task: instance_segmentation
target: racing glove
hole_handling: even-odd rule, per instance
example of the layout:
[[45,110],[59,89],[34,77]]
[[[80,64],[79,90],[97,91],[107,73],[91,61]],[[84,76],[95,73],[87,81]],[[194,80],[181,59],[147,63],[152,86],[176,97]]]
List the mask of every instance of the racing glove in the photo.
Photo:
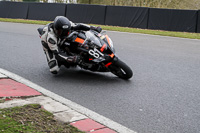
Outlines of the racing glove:
[[102,30],[102,29],[99,25],[98,27],[91,26],[91,30],[94,30],[98,32],[99,34]]
[[69,62],[71,64],[80,64],[81,63],[81,59],[80,56],[70,56],[67,58],[67,62]]

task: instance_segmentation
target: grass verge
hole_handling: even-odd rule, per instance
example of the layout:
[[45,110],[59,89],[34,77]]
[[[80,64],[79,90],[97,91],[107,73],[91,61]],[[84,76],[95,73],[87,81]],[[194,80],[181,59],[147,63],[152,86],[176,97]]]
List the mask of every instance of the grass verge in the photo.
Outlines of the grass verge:
[[[156,35],[166,36],[177,37],[185,38],[196,39],[200,39],[200,33],[196,33],[180,32],[164,31],[159,30],[155,30],[139,29],[135,28],[121,27],[113,26],[97,25],[93,25],[95,26],[99,26],[103,27],[101,28],[105,30],[118,31],[122,32],[137,33],[147,34]],[[51,22],[52,21],[42,21],[30,20],[18,19],[14,19],[0,18],[0,21],[5,22],[11,22],[20,23],[37,24],[44,25]]]
[[50,113],[41,108],[41,106],[37,104],[29,104],[31,105],[26,105],[22,107],[16,107],[12,108],[0,109],[0,132],[5,133],[45,133],[43,132],[54,133],[58,132],[61,133],[84,133],[66,123],[61,123],[55,120],[53,114]]

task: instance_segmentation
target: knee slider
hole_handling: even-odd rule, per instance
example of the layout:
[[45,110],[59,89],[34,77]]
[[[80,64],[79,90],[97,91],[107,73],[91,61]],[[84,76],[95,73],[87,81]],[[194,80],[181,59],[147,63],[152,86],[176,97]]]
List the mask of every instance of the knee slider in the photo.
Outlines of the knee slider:
[[52,68],[56,66],[57,64],[56,60],[53,60],[48,63],[48,64],[50,68]]
[[60,69],[56,60],[53,60],[48,63],[48,64],[50,68],[50,72],[54,74],[57,74]]

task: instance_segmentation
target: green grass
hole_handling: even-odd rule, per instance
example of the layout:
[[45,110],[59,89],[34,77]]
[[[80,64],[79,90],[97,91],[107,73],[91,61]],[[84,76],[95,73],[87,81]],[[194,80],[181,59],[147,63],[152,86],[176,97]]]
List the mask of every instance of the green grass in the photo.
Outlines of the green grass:
[[[101,28],[105,30],[118,31],[122,32],[137,33],[147,34],[154,35],[158,35],[165,36],[178,37],[185,38],[196,39],[200,39],[200,33],[196,33],[180,32],[165,31],[157,30],[142,29],[132,28],[125,27],[109,26],[102,26],[104,25],[100,26],[103,27]],[[99,25],[94,25],[97,26]]]
[[8,22],[21,23],[33,24],[37,24],[44,25],[50,22],[51,21],[40,21],[32,20],[18,19],[12,19],[4,18],[0,18],[0,21],[4,22]]
[[[113,26],[97,25],[93,25],[96,26],[101,26],[103,30],[119,31],[121,32],[138,33],[146,34],[157,35],[165,36],[178,37],[185,38],[196,39],[200,39],[200,33],[196,33],[180,32],[164,31],[159,30],[155,30],[139,29],[135,28],[121,27]],[[11,22],[20,23],[37,24],[44,25],[49,23],[52,21],[40,21],[30,20],[18,19],[14,19],[0,18],[0,21],[5,22]]]
[[67,133],[83,133],[74,127],[70,125],[67,123],[61,123],[55,120],[53,114],[50,113],[41,108],[41,106],[37,104],[32,104],[30,105],[26,105],[22,107],[16,107],[12,108],[0,109],[0,133],[42,133],[46,132],[53,133],[57,132],[62,133],[60,132]]

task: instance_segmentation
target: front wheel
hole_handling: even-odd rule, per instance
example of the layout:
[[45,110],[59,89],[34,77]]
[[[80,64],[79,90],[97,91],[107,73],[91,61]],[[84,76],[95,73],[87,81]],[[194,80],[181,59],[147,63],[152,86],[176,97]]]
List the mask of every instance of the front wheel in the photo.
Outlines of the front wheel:
[[110,67],[110,71],[114,74],[120,78],[125,79],[126,79],[126,80],[131,78],[133,74],[133,73],[129,66],[127,66],[124,62],[117,58],[116,58],[113,63]]

